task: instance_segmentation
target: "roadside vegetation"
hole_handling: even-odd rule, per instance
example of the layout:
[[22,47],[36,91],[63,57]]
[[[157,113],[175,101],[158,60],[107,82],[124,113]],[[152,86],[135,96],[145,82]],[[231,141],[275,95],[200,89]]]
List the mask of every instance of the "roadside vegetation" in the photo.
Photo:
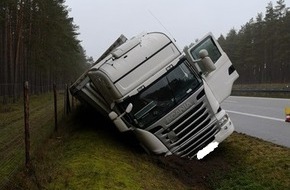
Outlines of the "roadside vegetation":
[[260,12],[255,15],[239,29],[232,28],[226,35],[221,35],[218,39],[219,43],[225,52],[227,53],[240,76],[236,84],[250,84],[257,83],[255,84],[272,83],[281,83],[285,84],[290,82],[290,77],[289,73],[290,67],[289,61],[290,57],[290,40],[289,36],[290,32],[290,8],[286,5],[285,0],[278,0],[274,2],[270,2],[266,5],[266,9],[264,13]]
[[290,149],[279,146],[241,134],[235,133],[223,143],[212,153],[200,161],[183,159],[175,156],[164,157],[146,154],[129,134],[123,135],[116,131],[109,121],[105,120],[94,111],[86,107],[80,106],[73,115],[62,123],[60,131],[46,141],[45,145],[38,150],[33,159],[33,172],[24,170],[16,176],[16,186],[22,189],[140,189],[290,189]]
[[40,94],[50,92],[54,82],[58,86],[71,83],[77,77],[93,62],[92,58],[87,57],[85,51],[77,38],[78,34],[78,26],[74,23],[73,18],[69,17],[69,10],[62,0],[0,0],[0,7],[0,74],[0,105],[4,105],[8,103],[15,102],[22,97],[22,89],[24,81],[29,81],[31,94]]
[[290,99],[290,84],[286,83],[285,84],[281,83],[264,83],[262,84],[235,84],[233,87],[232,95],[245,96],[263,97],[276,98],[285,98]]
[[[183,159],[175,156],[166,157],[146,154],[135,139],[129,134],[120,134],[109,122],[87,107],[79,106],[70,117],[64,117],[60,120],[58,132],[54,133],[53,110],[53,99],[51,94],[44,94],[50,91],[53,83],[61,85],[76,78],[93,62],[92,58],[88,58],[77,37],[77,27],[68,15],[68,11],[63,1],[41,0],[26,1],[22,0],[14,1],[3,0],[0,4],[1,11],[0,16],[0,51],[1,70],[0,84],[0,189],[136,189],[279,189],[290,189],[290,149],[283,147],[241,134],[235,133],[227,139],[212,153],[200,161]],[[289,73],[290,45],[289,36],[290,10],[283,0],[278,0],[275,5],[268,3],[265,16],[260,12],[255,19],[251,19],[239,30],[233,29],[225,36],[221,35],[218,40],[231,59],[240,75],[238,81],[237,89],[289,89],[290,77]],[[27,79],[31,85],[31,104],[30,108],[32,152],[31,168],[24,168],[25,158],[23,140],[23,128],[22,85]],[[276,94],[247,92],[242,95],[251,95],[290,98],[289,93]],[[62,94],[58,97],[62,103]],[[60,103],[59,112],[63,111]],[[257,83],[251,86],[247,83]]]
[[[0,106],[0,190],[6,182],[6,181],[10,181],[14,183],[13,180],[15,174],[18,170],[25,162],[24,128],[24,117],[23,100],[19,100],[12,104],[8,104]],[[49,138],[52,134],[54,130],[54,113],[53,94],[51,93],[40,95],[35,95],[30,97],[30,150],[33,155],[37,148],[42,147],[45,140]],[[64,105],[63,104],[63,93],[59,93],[57,97],[58,97],[58,117],[62,119]]]

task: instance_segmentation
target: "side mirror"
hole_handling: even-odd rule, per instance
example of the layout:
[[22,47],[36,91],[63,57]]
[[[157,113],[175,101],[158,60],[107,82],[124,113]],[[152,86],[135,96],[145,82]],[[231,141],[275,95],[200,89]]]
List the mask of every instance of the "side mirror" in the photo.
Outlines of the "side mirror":
[[112,121],[116,119],[118,116],[116,112],[113,111],[109,113],[109,117]]
[[125,111],[125,112],[118,116],[118,114],[114,111],[110,112],[108,116],[109,116],[109,117],[113,122],[117,128],[118,128],[120,132],[124,132],[129,130],[128,126],[125,124],[121,117],[123,117],[126,113],[130,113],[132,110],[133,106],[132,102],[131,104],[130,102]]
[[205,71],[205,74],[209,74],[210,73],[216,69],[216,67],[211,59],[208,55],[208,51],[204,49],[202,49],[199,53],[199,57],[200,57],[203,64],[203,67]]
[[120,132],[124,132],[129,130],[128,126],[127,126],[121,118],[122,117],[118,116],[116,112],[113,111],[109,113],[109,117],[113,122],[114,124]]

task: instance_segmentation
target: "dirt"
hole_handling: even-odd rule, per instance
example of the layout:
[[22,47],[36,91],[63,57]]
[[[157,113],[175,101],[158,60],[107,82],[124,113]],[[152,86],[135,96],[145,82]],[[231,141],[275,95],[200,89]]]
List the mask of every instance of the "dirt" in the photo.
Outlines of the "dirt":
[[218,174],[224,173],[230,169],[229,165],[218,153],[210,153],[213,154],[208,156],[201,160],[191,160],[173,155],[165,157],[155,157],[155,161],[158,166],[172,173],[181,181],[185,184],[190,187],[198,187],[198,189],[210,189],[213,182],[214,178],[218,177]]
[[152,162],[164,170],[171,173],[178,179],[187,186],[196,189],[212,189],[212,186],[221,178],[231,169],[230,164],[225,161],[223,154],[224,153],[222,145],[216,149],[211,153],[200,160],[194,159],[191,160],[174,155],[167,156],[157,155],[143,156],[147,153],[137,144],[139,144],[137,140],[129,134],[120,136],[116,134],[115,138],[119,138],[120,142],[124,143],[130,149],[135,152],[140,153],[140,156],[142,156],[149,161]]

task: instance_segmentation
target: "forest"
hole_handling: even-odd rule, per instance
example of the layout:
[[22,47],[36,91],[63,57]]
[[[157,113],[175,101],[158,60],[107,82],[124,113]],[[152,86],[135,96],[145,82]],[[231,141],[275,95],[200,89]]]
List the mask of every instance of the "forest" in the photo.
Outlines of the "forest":
[[[73,22],[73,18],[68,17],[69,10],[64,4],[64,0],[0,0],[0,103],[4,104],[10,102],[14,102],[22,96],[23,84],[25,81],[29,81],[30,94],[40,94],[51,90],[54,83],[59,87],[72,82],[94,61],[88,58],[77,37],[77,32],[78,28]],[[290,83],[290,9],[286,5],[284,0],[279,0],[274,4],[271,2],[267,4],[265,14],[259,12],[256,17],[251,19],[238,30],[234,28],[230,30],[227,35],[220,35],[218,39],[219,42],[234,64],[240,75],[237,84],[259,84],[276,83],[283,84]]]
[[285,84],[290,83],[290,9],[286,5],[284,0],[278,0],[274,6],[271,1],[266,7],[265,15],[262,13],[258,13],[255,19],[251,19],[238,30],[232,28],[226,36],[221,35],[218,40],[221,45],[230,58],[240,75],[239,79],[235,82],[239,84],[263,84],[272,83]]
[[23,85],[24,81],[29,81],[30,94],[37,94],[46,92],[51,90],[53,85],[61,86],[65,84],[69,84],[75,80],[89,65],[85,52],[77,38],[78,34],[77,32],[78,28],[73,22],[73,18],[68,17],[68,9],[64,4],[64,0],[1,0],[0,3],[0,92],[0,103],[4,104],[8,102],[14,102],[22,96]]

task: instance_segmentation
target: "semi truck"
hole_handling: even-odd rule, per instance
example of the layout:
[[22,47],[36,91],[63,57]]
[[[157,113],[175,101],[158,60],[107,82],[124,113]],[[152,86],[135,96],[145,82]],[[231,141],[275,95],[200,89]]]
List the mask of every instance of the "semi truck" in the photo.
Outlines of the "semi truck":
[[95,63],[72,84],[70,88],[71,94],[81,101],[88,103],[113,122],[120,132],[124,133],[129,131],[134,134],[144,149],[151,153],[162,155],[175,155],[191,159],[200,159],[212,151],[224,140],[234,132],[234,126],[226,111],[222,109],[220,104],[231,94],[233,83],[239,76],[227,55],[212,34],[208,34],[189,48],[179,49],[175,41],[165,34],[160,32],[144,32],[128,40],[123,34],[119,37]]

